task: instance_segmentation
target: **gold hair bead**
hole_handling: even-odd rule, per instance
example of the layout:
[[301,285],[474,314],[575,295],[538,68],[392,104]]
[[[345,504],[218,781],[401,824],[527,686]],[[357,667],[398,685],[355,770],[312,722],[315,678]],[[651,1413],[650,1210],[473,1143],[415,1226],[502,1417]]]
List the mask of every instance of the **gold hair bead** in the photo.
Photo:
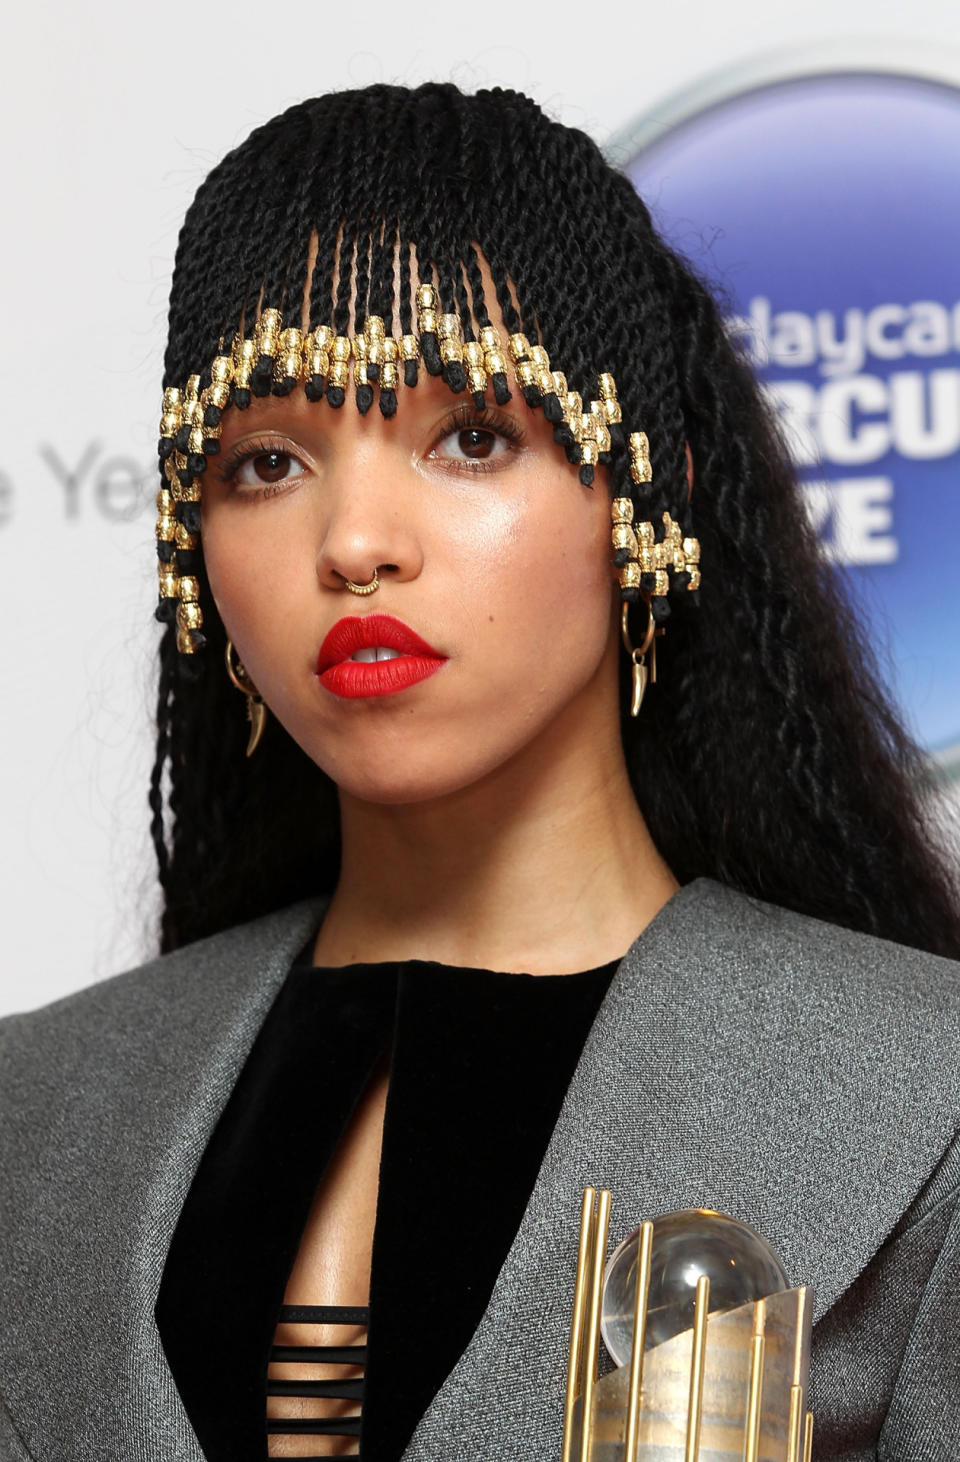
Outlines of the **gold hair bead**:
[[579,438],[580,424],[583,412],[581,395],[575,391],[568,391],[565,406],[565,415],[575,437]]
[[[580,429],[578,437],[581,453],[581,466],[594,466],[598,463],[604,438],[602,434],[607,429],[591,406],[590,410],[584,412],[580,419]],[[609,445],[609,433],[605,439]]]
[[159,542],[175,542],[177,519],[171,514],[163,513],[158,517],[156,525],[156,537]]
[[303,349],[303,337],[300,328],[291,327],[283,329],[279,336],[278,351],[275,362],[273,376],[278,383],[291,378],[295,381],[299,378],[301,372]]
[[628,561],[619,571],[619,581],[621,590],[632,589],[639,589],[641,584],[641,566],[634,561]]
[[302,355],[302,374],[308,378],[315,376],[327,377],[330,365],[330,347],[334,338],[332,328],[328,325],[321,325],[307,335],[304,341]]
[[600,452],[605,453],[611,451],[611,439],[602,402],[592,401],[584,418],[585,422],[589,419],[590,425],[589,429],[591,435],[596,441]]
[[445,364],[462,363],[463,357],[463,344],[462,323],[459,314],[449,313],[440,316],[437,333],[440,344],[441,358]]
[[500,334],[496,327],[486,326],[481,329],[480,336],[480,343],[484,353],[484,365],[488,376],[505,375],[507,370],[507,363]]
[[384,347],[386,336],[385,326],[382,318],[372,314],[366,318],[364,325],[364,344],[366,360],[369,366],[379,366],[384,358]]
[[467,371],[468,389],[475,394],[485,392],[487,385],[487,373],[485,365],[485,353],[481,344],[475,341],[465,343],[463,350],[463,356]]
[[268,308],[261,314],[256,323],[254,337],[257,348],[257,354],[274,357],[277,353],[282,322],[280,311],[274,308]]
[[257,344],[253,338],[245,338],[241,336],[235,340],[233,348],[233,384],[236,388],[245,390],[249,389],[251,375],[257,361]]
[[177,607],[176,620],[178,627],[185,630],[198,630],[202,628],[202,613],[199,603],[192,601],[181,601]]
[[185,485],[177,475],[172,482],[174,500],[178,502],[198,502],[200,498],[200,490],[199,485],[195,480]]
[[616,523],[612,530],[612,543],[615,551],[627,551],[631,558],[636,558],[639,551],[638,541],[632,525],[625,523]]
[[609,373],[601,373],[598,379],[598,391],[605,419],[608,425],[622,423],[622,414],[617,395],[616,385],[613,376]]
[[368,380],[365,339],[362,335],[351,338],[351,343],[353,366],[353,379],[355,388],[368,384]]
[[197,548],[198,542],[198,536],[190,533],[182,522],[177,521],[174,540],[177,550],[184,551],[191,551]]
[[221,354],[214,358],[211,368],[211,383],[216,386],[225,385],[229,386],[233,373],[233,355]]
[[628,440],[628,447],[630,458],[630,468],[632,480],[638,485],[652,482],[653,478],[647,435],[643,432],[630,433]]
[[543,395],[551,394],[555,388],[548,353],[542,345],[535,345],[531,347],[529,358],[534,368],[534,383]]
[[196,577],[188,575],[180,578],[179,583],[179,597],[184,602],[197,602],[199,599],[199,582]]
[[220,354],[214,359],[211,369],[211,383],[201,394],[201,404],[204,409],[210,404],[222,412],[229,403],[230,391],[234,370],[234,363],[231,355]]
[[159,564],[158,582],[159,598],[164,599],[179,599],[179,579],[177,573],[167,564]]
[[196,647],[193,640],[193,632],[189,630],[178,627],[177,638],[177,648],[179,653],[186,654],[192,654],[196,652]]
[[400,344],[400,354],[404,362],[419,360],[420,350],[419,343],[416,335],[412,334],[407,334],[402,337]]
[[436,308],[436,296],[433,286],[428,284],[421,284],[416,291],[416,303],[418,314],[417,334],[421,337],[425,334],[437,335],[438,323]]
[[382,390],[397,390],[399,383],[399,375],[397,362],[399,350],[397,341],[392,337],[386,336],[382,344],[382,362],[380,370],[380,386]]
[[638,559],[641,569],[645,573],[652,573],[658,566],[657,562],[655,537],[653,524],[647,519],[633,525],[638,541]]
[[175,437],[182,423],[182,404],[181,393],[178,388],[165,388],[163,395],[162,413],[160,424],[160,436],[171,439]]
[[158,514],[163,515],[172,514],[174,505],[172,495],[168,488],[162,487],[157,491],[156,498],[156,506]]
[[511,358],[515,364],[529,356],[530,352],[530,344],[525,334],[518,332],[509,336],[508,347]]
[[344,336],[336,336],[332,342],[330,349],[331,358],[329,370],[329,386],[345,389],[349,378],[349,364],[351,353],[351,343],[349,338]]

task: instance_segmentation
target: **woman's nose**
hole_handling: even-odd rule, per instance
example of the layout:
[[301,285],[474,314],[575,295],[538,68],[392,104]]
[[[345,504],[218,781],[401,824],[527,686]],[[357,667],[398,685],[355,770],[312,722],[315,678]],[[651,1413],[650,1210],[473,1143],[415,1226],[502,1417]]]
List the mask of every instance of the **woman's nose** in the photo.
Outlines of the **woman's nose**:
[[322,586],[341,590],[347,580],[359,585],[370,583],[376,574],[390,576],[401,581],[417,578],[423,566],[424,548],[415,517],[401,480],[408,473],[413,489],[418,480],[411,466],[397,462],[395,453],[385,450],[363,454],[363,460],[341,461],[325,483],[324,512],[317,555],[317,575]]

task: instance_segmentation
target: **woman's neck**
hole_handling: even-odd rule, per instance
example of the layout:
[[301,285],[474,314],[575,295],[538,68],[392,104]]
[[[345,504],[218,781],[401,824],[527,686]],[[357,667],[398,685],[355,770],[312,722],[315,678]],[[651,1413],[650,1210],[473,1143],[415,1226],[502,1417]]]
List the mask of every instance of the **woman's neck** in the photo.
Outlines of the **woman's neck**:
[[463,966],[546,974],[567,973],[597,966],[621,956],[679,886],[654,846],[628,780],[617,727],[613,727],[604,745],[545,747],[541,742],[471,786],[431,801],[390,805],[341,796],[342,872],[314,948],[318,965],[416,958]]

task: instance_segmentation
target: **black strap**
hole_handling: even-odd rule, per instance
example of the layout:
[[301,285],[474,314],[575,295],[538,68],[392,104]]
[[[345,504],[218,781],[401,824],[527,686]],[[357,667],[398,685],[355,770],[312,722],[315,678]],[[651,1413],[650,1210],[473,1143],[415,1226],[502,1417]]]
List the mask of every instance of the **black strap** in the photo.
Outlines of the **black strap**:
[[369,1307],[363,1307],[332,1305],[283,1305],[280,1311],[280,1323],[355,1324],[367,1325],[369,1321]]
[[270,1361],[285,1362],[356,1364],[365,1364],[367,1348],[365,1345],[341,1346],[297,1346],[275,1345],[271,1348]]
[[326,1420],[308,1418],[272,1419],[267,1420],[267,1433],[271,1435],[286,1434],[295,1435],[313,1435],[360,1436],[361,1417]]
[[305,1380],[283,1381],[267,1380],[267,1395],[272,1396],[288,1396],[350,1400],[362,1399],[364,1382],[362,1378],[333,1381],[311,1381]]

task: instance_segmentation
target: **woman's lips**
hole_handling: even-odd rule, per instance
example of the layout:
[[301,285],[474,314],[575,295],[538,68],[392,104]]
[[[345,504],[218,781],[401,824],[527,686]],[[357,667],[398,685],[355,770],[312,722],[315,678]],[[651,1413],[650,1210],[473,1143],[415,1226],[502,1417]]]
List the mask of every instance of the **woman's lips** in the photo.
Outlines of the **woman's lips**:
[[[317,664],[317,675],[322,685],[336,695],[349,698],[375,696],[395,693],[435,673],[447,659],[395,616],[377,613],[372,615],[347,617],[338,621],[327,634],[321,647]],[[356,651],[378,647],[400,652],[392,658],[373,661],[355,661],[350,658]]]

